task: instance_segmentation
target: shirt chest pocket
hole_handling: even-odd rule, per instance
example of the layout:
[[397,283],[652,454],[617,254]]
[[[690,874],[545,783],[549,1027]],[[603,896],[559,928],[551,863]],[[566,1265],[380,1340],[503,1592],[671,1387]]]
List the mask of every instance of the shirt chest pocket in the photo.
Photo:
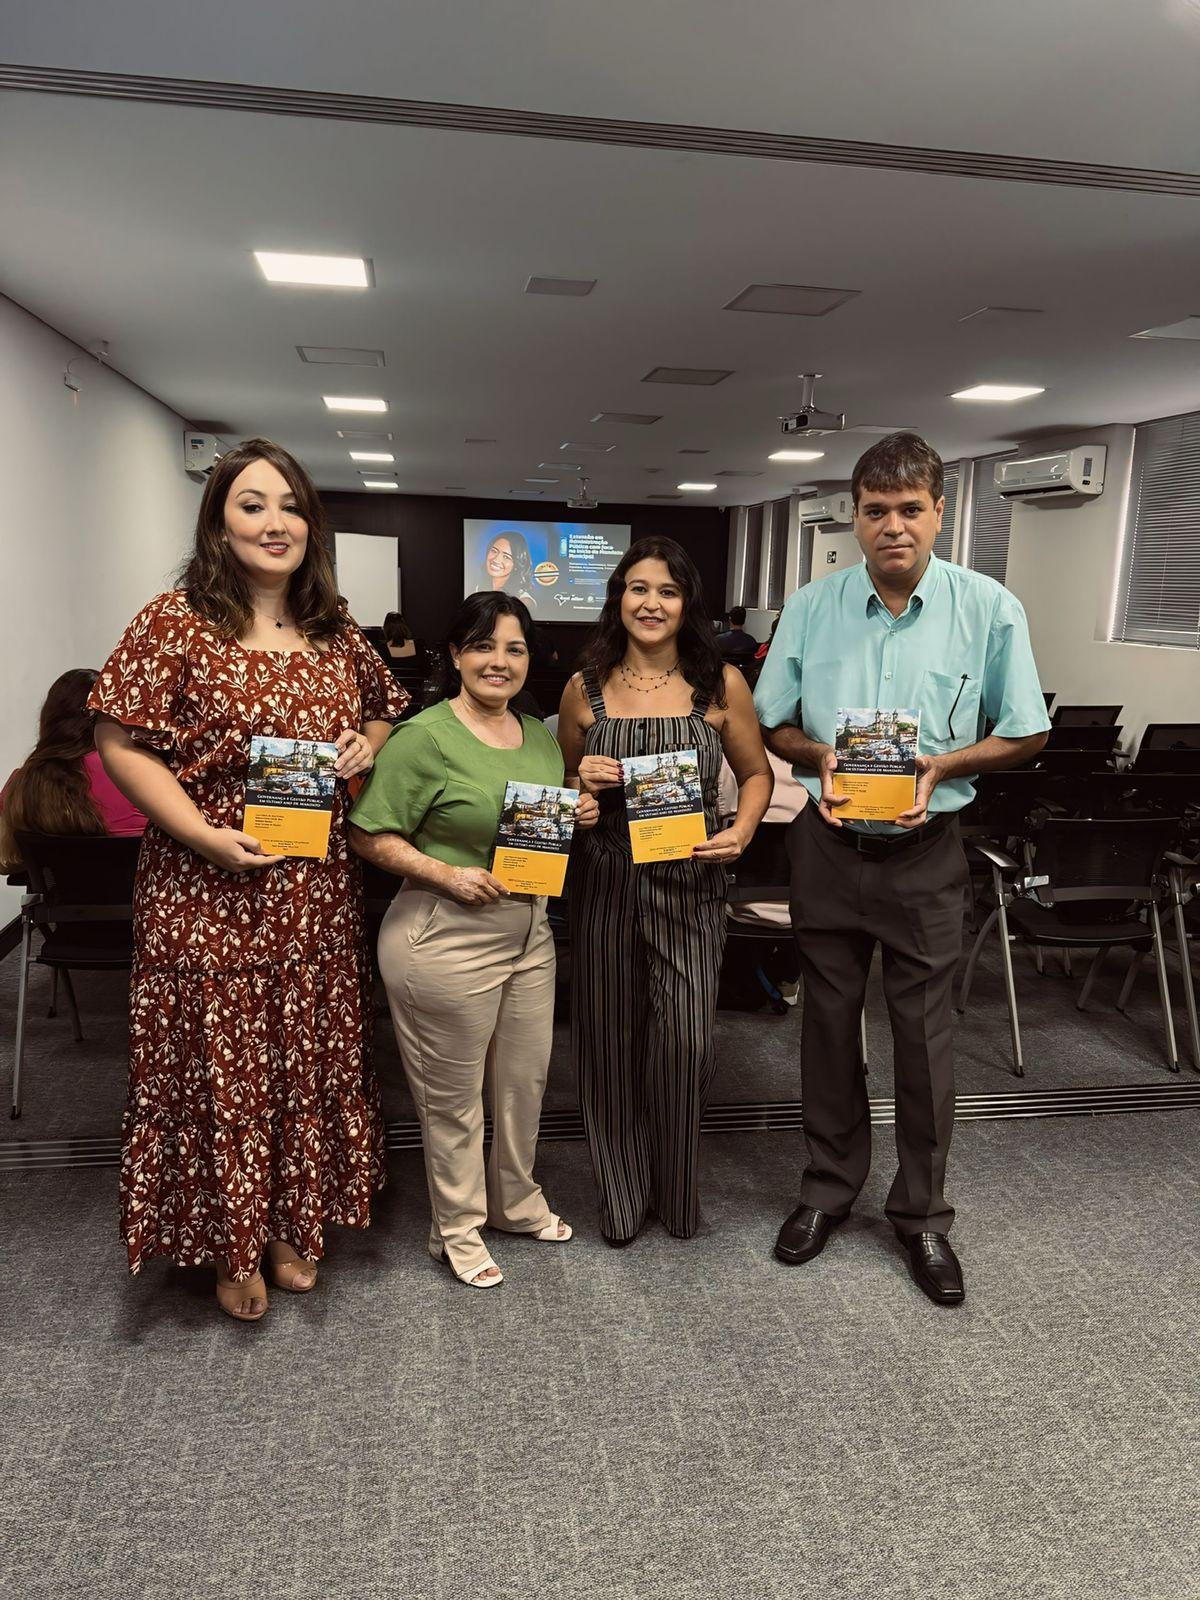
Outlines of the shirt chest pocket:
[[925,672],[921,685],[918,707],[920,714],[919,747],[922,753],[935,754],[964,747],[975,742],[979,735],[981,682],[978,676],[931,670]]

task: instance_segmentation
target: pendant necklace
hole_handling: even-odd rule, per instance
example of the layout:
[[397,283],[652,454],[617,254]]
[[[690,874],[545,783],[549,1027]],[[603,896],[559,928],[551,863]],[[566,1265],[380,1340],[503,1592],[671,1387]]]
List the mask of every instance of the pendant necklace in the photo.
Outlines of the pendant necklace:
[[[631,671],[622,660],[619,664],[620,672],[627,685],[635,692],[644,693],[652,693],[656,688],[665,684],[678,670],[679,664],[678,660],[670,669],[658,674],[648,674]],[[643,688],[639,683],[632,681],[636,678],[646,680],[650,686]]]

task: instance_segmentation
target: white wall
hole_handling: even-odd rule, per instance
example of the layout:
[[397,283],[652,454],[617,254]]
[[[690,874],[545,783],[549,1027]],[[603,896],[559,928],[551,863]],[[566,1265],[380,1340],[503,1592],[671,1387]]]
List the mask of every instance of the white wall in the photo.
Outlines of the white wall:
[[[103,368],[66,339],[0,295],[0,483],[4,484],[0,536],[6,594],[5,625],[0,631],[0,682],[3,686],[3,715],[0,719],[0,783],[21,762],[35,741],[38,709],[51,681],[69,667],[101,665],[125,624],[148,599],[166,587],[188,548],[201,492],[181,466],[184,420],[123,378]],[[20,897],[0,884],[0,923],[16,913]],[[71,360],[82,382],[77,404],[63,382],[64,369]]]
[[1118,570],[1132,455],[1133,428],[1117,426],[1037,442],[1037,454],[1082,443],[1101,442],[1108,446],[1105,488],[1094,500],[1069,504],[1014,502],[1006,582],[1024,605],[1043,687],[1056,693],[1056,703],[1123,704],[1121,747],[1133,748],[1148,721],[1200,720],[1200,651],[1113,643],[1107,639]]
[[859,564],[862,559],[862,552],[852,530],[848,528],[834,528],[828,525],[819,525],[814,529],[811,575],[811,580],[815,581],[843,568]]

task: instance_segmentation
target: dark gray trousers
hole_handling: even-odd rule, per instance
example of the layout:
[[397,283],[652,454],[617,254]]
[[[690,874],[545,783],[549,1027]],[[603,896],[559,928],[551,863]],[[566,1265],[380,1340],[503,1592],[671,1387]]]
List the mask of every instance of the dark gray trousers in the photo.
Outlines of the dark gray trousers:
[[791,916],[804,984],[802,1035],[802,1097],[809,1161],[801,1185],[800,1201],[838,1217],[848,1212],[868,1175],[871,1151],[870,1106],[859,1054],[859,1020],[875,944],[882,947],[883,984],[894,1040],[898,1171],[886,1203],[886,1214],[901,1233],[948,1232],[954,1215],[942,1191],[954,1116],[952,981],[961,946],[967,865],[956,821],[932,836],[878,860],[845,846],[809,803],[790,826],[788,843],[792,866]]

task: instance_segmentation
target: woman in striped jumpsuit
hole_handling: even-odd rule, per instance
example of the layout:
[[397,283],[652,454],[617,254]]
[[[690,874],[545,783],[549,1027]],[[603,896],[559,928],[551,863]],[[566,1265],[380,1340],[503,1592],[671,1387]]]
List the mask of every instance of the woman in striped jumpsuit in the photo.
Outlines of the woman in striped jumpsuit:
[[[614,1247],[630,1243],[651,1210],[679,1238],[693,1235],[698,1221],[697,1167],[700,1117],[715,1068],[712,1041],[717,985],[725,938],[726,868],[745,848],[770,800],[772,781],[748,685],[737,670],[722,663],[704,607],[700,576],[683,548],[670,539],[646,539],[633,545],[609,581],[606,602],[577,674],[564,691],[558,726],[569,782],[599,796],[599,826],[577,839],[569,888],[573,1034],[584,1124],[599,1193],[601,1234]],[[623,797],[621,761],[630,756],[696,749],[709,838],[686,859],[634,865]],[[722,753],[739,781],[738,810],[731,826],[716,833],[717,793]]]

